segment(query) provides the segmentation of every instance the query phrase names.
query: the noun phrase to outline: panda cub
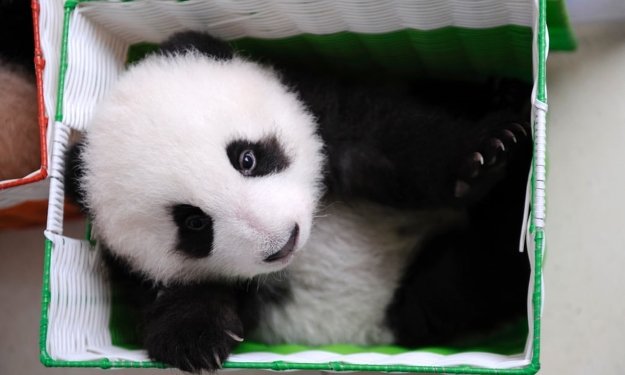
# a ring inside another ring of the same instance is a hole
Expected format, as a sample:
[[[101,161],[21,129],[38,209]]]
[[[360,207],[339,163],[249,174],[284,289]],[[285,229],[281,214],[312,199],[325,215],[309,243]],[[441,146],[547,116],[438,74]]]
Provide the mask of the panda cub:
[[[200,32],[181,32],[161,44],[160,51],[131,66],[99,104],[83,141],[69,150],[66,171],[66,191],[92,218],[111,277],[122,285],[121,294],[137,304],[143,343],[150,358],[188,371],[217,370],[243,338],[271,344],[288,343],[311,345],[346,343],[364,346],[394,344],[412,347],[449,344],[459,337],[487,332],[512,319],[525,316],[529,274],[527,255],[518,251],[532,147],[530,133],[518,97],[530,97],[523,85],[504,81],[495,90],[486,85],[416,85],[413,93],[388,90],[287,68],[279,71],[240,57],[226,43]]]

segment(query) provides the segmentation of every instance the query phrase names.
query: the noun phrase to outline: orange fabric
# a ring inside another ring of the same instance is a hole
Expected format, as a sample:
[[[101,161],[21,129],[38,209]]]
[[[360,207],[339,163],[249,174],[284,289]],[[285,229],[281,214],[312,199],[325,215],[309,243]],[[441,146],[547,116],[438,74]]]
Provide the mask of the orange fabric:
[[[42,201],[28,201],[6,209],[0,209],[0,230],[21,229],[29,227],[45,225],[47,218],[47,209],[48,203],[46,199]],[[64,210],[64,220],[70,220],[84,217],[76,206],[66,202]]]

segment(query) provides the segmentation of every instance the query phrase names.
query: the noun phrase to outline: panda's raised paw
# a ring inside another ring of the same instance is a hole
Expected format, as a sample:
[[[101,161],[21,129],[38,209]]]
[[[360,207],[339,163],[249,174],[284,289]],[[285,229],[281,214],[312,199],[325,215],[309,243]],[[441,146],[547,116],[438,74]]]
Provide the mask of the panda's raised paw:
[[[146,324],[145,345],[150,359],[175,367],[185,372],[198,373],[204,371],[213,372],[221,369],[230,354],[243,339],[243,326],[236,311],[236,303],[228,289],[220,286],[202,285],[203,286],[173,288],[162,293],[146,313]]]
[[[462,199],[467,198],[472,195],[476,194],[476,190],[482,191],[488,188],[493,182],[497,180],[506,161],[519,145],[525,145],[529,139],[528,135],[532,133],[529,123],[512,122],[502,126],[485,139],[477,148],[477,150],[466,157],[460,165],[457,179],[454,186],[454,197]]]

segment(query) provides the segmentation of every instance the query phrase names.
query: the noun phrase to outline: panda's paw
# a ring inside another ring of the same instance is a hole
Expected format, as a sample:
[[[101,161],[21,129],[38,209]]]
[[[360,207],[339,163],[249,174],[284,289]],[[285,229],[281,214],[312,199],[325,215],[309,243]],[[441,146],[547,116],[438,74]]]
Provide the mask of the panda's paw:
[[[498,126],[483,139],[473,152],[466,156],[460,164],[454,187],[454,197],[461,199],[469,198],[474,195],[482,195],[479,193],[489,188],[501,175],[503,167],[508,159],[513,153],[517,147],[526,145],[531,138],[531,128],[529,123],[511,122]]]
[[[516,110],[520,115],[529,116],[529,114],[526,110],[531,103],[530,98],[531,96],[532,86],[520,80],[500,77],[492,77],[489,83],[490,89],[489,102],[487,102],[488,108],[495,109],[501,109],[506,108]]]
[[[220,369],[238,343],[242,340],[241,336],[228,330],[221,331],[200,329],[201,330],[182,330],[166,332],[161,332],[160,337],[151,343],[146,344],[149,356],[152,360],[163,363],[189,373],[199,373],[203,371],[214,372]]]
[[[179,290],[175,293],[160,295],[146,315],[146,324],[145,345],[150,359],[154,360],[190,373],[199,373],[203,371],[214,372],[220,369],[231,353],[243,339],[243,325],[236,311],[236,306],[232,304],[230,296],[221,296],[203,291],[194,295]],[[197,296],[202,298],[193,299]]]

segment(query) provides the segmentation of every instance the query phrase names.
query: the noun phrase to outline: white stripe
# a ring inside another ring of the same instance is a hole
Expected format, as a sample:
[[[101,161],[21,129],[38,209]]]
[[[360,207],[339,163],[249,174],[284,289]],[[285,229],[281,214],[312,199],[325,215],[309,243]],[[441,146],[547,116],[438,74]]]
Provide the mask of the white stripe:
[[[213,34],[229,40],[248,36],[262,38],[282,38],[307,33],[320,35],[348,31],[359,33],[384,33],[405,29],[430,30],[448,26],[472,28],[488,28],[506,25],[533,26],[534,3],[527,0],[477,0],[473,1],[459,0],[418,1],[412,0],[365,0],[361,1],[345,0],[330,0],[311,2],[277,1],[261,0],[240,2],[191,0],[184,2],[139,0],[131,2],[91,2],[79,4],[86,16],[109,30],[113,30],[128,42],[148,41],[159,42],[171,33],[184,28],[203,29],[210,27]]]

